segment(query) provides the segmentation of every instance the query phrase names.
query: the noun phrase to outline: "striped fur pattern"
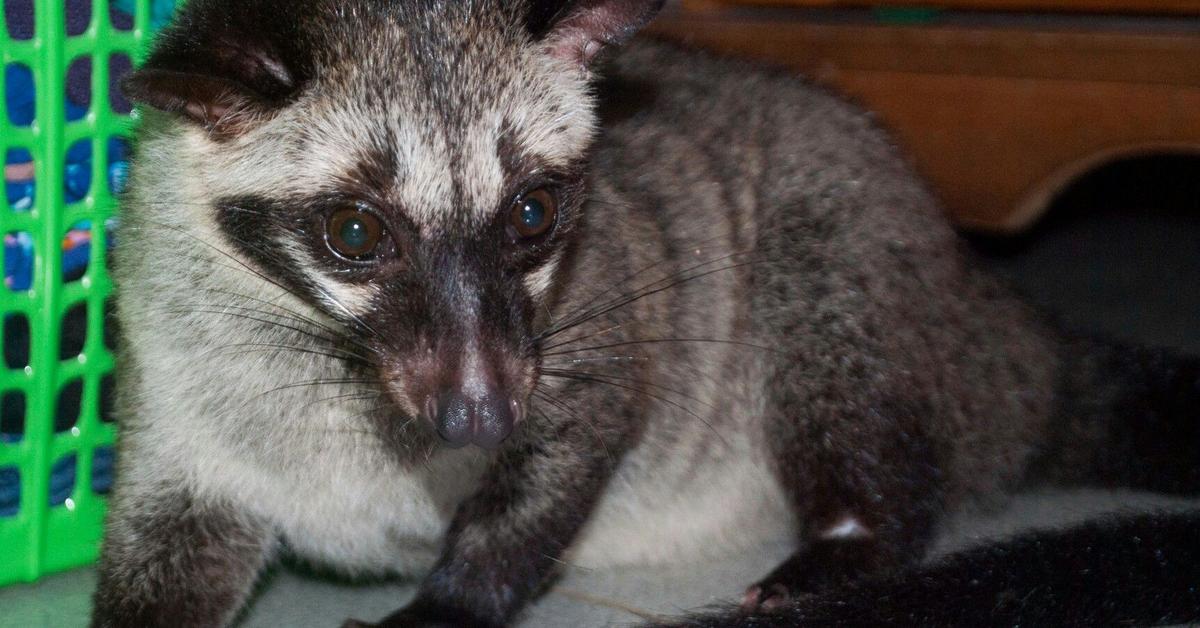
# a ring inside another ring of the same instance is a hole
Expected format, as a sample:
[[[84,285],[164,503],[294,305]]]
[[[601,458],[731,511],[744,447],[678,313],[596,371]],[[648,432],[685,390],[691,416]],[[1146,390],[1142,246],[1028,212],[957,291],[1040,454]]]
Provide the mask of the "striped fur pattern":
[[[146,106],[116,257],[121,345],[119,474],[104,545],[94,625],[221,626],[244,604],[257,572],[283,551],[349,574],[391,574],[424,579],[418,600],[382,625],[504,625],[550,583],[563,561],[589,566],[670,561],[723,553],[789,534],[804,549],[749,597],[751,606],[864,575],[890,572],[919,558],[942,513],[973,497],[1001,495],[1064,435],[1051,429],[1074,353],[1026,308],[970,266],[938,206],[870,115],[797,78],[644,40],[615,51],[659,6],[655,0],[405,0],[191,0],[126,90]],[[434,392],[460,389],[498,389],[514,404],[515,430],[496,450],[443,447],[427,413]],[[372,261],[345,259],[330,249],[329,217],[346,207],[374,214],[386,231],[383,253]],[[551,189],[558,205],[553,227],[534,242],[515,239],[506,227],[512,201],[534,189]],[[1104,407],[1074,417],[1093,428],[1109,419]]]

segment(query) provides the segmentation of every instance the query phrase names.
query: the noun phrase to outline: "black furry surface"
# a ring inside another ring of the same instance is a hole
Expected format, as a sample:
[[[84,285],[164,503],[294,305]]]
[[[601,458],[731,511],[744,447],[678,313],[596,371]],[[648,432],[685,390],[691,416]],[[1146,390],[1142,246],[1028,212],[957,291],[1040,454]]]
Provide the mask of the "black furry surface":
[[[1030,533],[1002,543],[967,550],[885,579],[865,581],[824,594],[801,598],[785,609],[771,613],[740,614],[733,610],[660,626],[686,628],[759,628],[793,626],[1076,626],[1175,624],[1200,621],[1200,511],[1183,514],[1154,514],[1106,519],[1063,530]]]

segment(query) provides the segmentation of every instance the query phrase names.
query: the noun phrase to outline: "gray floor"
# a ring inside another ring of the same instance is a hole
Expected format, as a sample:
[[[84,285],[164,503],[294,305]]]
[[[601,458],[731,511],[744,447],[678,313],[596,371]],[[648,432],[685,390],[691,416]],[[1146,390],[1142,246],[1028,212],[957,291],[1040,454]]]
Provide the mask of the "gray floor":
[[[751,553],[717,561],[669,567],[587,571],[569,568],[566,578],[524,615],[520,627],[531,628],[629,626],[647,617],[675,614],[709,604],[737,599],[743,587],[786,556],[791,548],[780,542]],[[272,573],[241,623],[244,628],[335,628],[346,618],[378,619],[399,606],[412,594],[412,587],[401,584],[356,586],[334,583],[289,570]],[[991,539],[1001,538],[1017,530],[1065,525],[1103,513],[1152,509],[1175,510],[1200,506],[1200,501],[1176,499],[1142,493],[1095,491],[1029,493],[1018,497],[1000,512],[963,514],[953,520],[937,544],[935,555]],[[69,628],[86,626],[95,575],[89,568],[47,578],[37,584],[0,588],[0,628]]]
[[[1012,279],[1030,298],[1060,315],[1070,325],[1137,342],[1169,346],[1200,355],[1200,327],[1195,324],[1200,307],[1200,193],[1192,186],[1162,186],[1162,180],[1200,182],[1200,161],[1187,164],[1151,162],[1110,173],[1067,195],[1062,209],[1031,236],[1016,242],[979,241],[987,263]],[[563,581],[525,614],[522,626],[629,626],[645,616],[674,613],[723,600],[734,600],[745,586],[786,556],[790,548],[783,541],[754,553],[696,565],[597,571],[569,568]],[[337,626],[347,616],[376,620],[403,603],[413,590],[402,584],[349,586],[282,569],[271,574],[241,623],[248,628]],[[1062,525],[1104,512],[1197,506],[1199,502],[1128,492],[1076,491],[1020,495],[998,512],[961,514],[946,527],[936,551],[944,552],[1027,528]],[[94,572],[86,569],[47,578],[36,584],[0,588],[0,628],[67,628],[86,625]]]

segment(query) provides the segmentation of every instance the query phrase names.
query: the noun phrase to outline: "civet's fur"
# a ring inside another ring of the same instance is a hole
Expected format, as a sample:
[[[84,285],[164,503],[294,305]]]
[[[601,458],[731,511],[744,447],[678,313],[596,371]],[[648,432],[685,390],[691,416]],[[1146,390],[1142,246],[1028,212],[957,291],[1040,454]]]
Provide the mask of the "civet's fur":
[[[120,470],[103,550],[96,625],[221,625],[234,617],[260,568],[282,550],[353,573],[395,573],[425,577],[417,602],[388,621],[502,624],[551,581],[560,560],[589,565],[675,560],[742,547],[778,534],[798,534],[805,549],[764,583],[762,601],[784,588],[794,592],[894,568],[919,559],[942,512],[973,496],[994,496],[1021,482],[1036,459],[1050,459],[1063,442],[1094,453],[1128,388],[1099,387],[1087,406],[1067,398],[1105,377],[1147,372],[1140,361],[1062,340],[998,286],[968,266],[937,205],[869,115],[798,79],[643,41],[608,59],[602,83],[595,53],[623,41],[658,8],[654,0],[499,1],[361,0],[192,0],[127,88],[146,108],[116,257],[122,330]],[[420,416],[420,389],[494,376],[528,412],[497,452],[444,448]],[[383,264],[348,265],[325,250],[324,216],[356,201],[371,205],[391,233],[398,257]],[[553,185],[563,203],[552,235],[533,247],[514,246],[494,228],[513,197],[534,185]],[[1194,448],[1183,441],[1181,486],[1195,489]],[[1120,463],[1152,464],[1133,450]],[[1137,410],[1167,421],[1158,405]]]

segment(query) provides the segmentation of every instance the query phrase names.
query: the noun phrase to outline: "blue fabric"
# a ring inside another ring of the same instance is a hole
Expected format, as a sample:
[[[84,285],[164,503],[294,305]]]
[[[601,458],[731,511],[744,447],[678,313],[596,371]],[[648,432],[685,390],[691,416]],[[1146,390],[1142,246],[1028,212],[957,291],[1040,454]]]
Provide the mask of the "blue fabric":
[[[49,506],[56,506],[63,503],[73,493],[76,475],[76,454],[71,454],[55,462],[51,469],[49,492]]]
[[[0,517],[11,517],[17,514],[20,501],[20,476],[17,467],[0,467]]]
[[[10,123],[16,126],[29,126],[35,118],[35,89],[32,71],[26,66],[18,64],[10,64],[5,67],[5,102]]]

